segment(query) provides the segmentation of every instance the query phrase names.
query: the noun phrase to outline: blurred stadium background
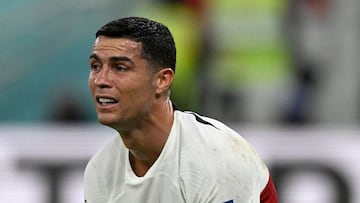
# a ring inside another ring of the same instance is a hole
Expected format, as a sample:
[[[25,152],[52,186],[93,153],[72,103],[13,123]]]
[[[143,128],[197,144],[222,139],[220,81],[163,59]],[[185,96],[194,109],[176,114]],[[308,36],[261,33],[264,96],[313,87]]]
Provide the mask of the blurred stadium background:
[[[282,203],[317,203],[321,202],[350,203],[360,202],[360,168],[359,164],[360,144],[360,2],[356,0],[221,0],[155,0],[133,1],[128,0],[76,1],[15,0],[0,2],[0,162],[0,202],[59,203],[83,202],[82,175],[86,162],[114,132],[98,124],[87,87],[88,59],[97,29],[112,19],[136,15],[158,20],[169,26],[174,35],[179,50],[176,81],[173,87],[172,98],[181,108],[198,112],[221,120],[233,127],[253,144],[271,168]]]

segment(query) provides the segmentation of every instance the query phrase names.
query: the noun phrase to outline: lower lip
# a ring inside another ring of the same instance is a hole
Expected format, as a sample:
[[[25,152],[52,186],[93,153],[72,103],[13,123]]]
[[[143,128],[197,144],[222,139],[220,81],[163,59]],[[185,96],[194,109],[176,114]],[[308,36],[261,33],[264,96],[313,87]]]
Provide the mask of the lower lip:
[[[119,103],[115,103],[107,104],[97,103],[97,105],[96,105],[98,109],[104,110],[108,110],[113,108]]]

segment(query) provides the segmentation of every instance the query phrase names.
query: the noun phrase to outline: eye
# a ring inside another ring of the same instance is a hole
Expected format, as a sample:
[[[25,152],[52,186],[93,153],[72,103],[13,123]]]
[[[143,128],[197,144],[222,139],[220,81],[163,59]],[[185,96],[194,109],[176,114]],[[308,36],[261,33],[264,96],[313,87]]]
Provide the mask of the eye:
[[[95,71],[95,72],[101,69],[101,64],[97,62],[92,63],[90,65],[90,69],[91,71]]]
[[[117,64],[117,66],[116,64],[114,68],[118,71],[122,72],[128,70],[128,69],[125,65],[119,64]]]

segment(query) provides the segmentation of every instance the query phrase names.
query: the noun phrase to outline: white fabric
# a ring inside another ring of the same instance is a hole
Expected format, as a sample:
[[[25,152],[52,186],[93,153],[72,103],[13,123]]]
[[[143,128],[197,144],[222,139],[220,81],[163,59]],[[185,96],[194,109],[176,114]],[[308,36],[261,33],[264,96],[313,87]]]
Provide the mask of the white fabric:
[[[226,202],[253,203],[259,203],[260,193],[267,183],[269,176],[268,170],[253,148],[238,134],[220,122],[209,118],[198,116],[197,117],[212,124],[205,124],[196,120],[195,113],[176,111],[174,113],[174,122],[168,139],[159,157],[144,177],[137,177],[132,170],[129,161],[129,151],[123,144],[119,135],[114,136],[106,146],[89,161],[85,173],[85,198],[87,203],[118,203],[122,202],[141,203],[147,202],[152,203],[179,203],[183,202],[192,203]]]

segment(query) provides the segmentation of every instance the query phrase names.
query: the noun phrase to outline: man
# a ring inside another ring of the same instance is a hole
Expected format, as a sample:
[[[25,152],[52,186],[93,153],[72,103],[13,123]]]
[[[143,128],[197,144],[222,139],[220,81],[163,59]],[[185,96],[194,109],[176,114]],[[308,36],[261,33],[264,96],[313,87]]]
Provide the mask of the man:
[[[252,147],[238,134],[220,122],[210,118],[203,117],[191,112],[184,112],[178,109],[169,99],[171,85],[173,81],[175,72],[176,52],[174,40],[170,32],[166,26],[148,19],[137,17],[130,17],[112,21],[101,28],[96,34],[96,39],[90,59],[90,65],[89,86],[95,103],[97,115],[99,122],[116,130],[120,133],[113,137],[106,146],[89,161],[85,171],[85,203],[118,203],[122,202],[141,203],[147,202],[154,203],[170,203],[184,202],[188,203],[213,202],[219,203],[228,202],[253,203],[257,202],[272,203],[277,203],[276,192],[268,171],[266,167]]]

